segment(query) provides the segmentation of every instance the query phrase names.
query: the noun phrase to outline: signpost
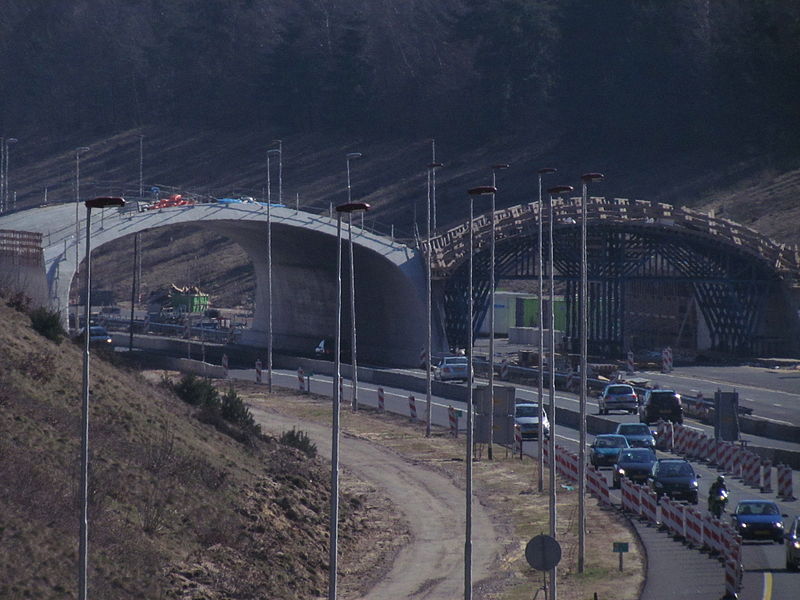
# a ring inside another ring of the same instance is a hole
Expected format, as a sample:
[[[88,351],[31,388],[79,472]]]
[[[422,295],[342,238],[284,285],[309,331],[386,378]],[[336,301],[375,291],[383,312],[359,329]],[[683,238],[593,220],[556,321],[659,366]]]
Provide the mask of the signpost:
[[[525,550],[525,557],[529,565],[535,569],[543,572],[543,583],[542,587],[537,589],[534,600],[538,597],[539,591],[544,591],[545,599],[547,599],[547,592],[546,573],[553,570],[559,564],[561,557],[561,547],[557,540],[548,535],[541,534],[531,539],[527,544]]]
[[[629,544],[626,542],[613,542],[613,552],[618,553],[619,555],[619,571],[622,572],[623,570],[623,554],[629,552]]]

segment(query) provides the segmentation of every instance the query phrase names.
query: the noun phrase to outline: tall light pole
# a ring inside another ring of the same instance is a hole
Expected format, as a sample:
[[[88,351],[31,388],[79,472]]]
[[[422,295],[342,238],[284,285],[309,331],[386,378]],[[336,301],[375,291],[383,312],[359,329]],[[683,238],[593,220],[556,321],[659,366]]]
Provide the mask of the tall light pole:
[[[355,413],[358,409],[357,391],[358,383],[357,358],[356,323],[355,289],[354,280],[354,250],[352,236],[352,211],[349,211],[348,224],[349,250],[350,292],[351,336],[352,402],[352,409]],[[362,157],[362,153],[354,152],[346,154],[347,178],[347,188],[348,204],[352,204],[351,195],[350,164],[351,160],[356,160]],[[364,213],[366,209],[358,212]]]
[[[272,140],[272,144],[276,144],[279,163],[278,166],[278,195],[279,197],[278,204],[283,204],[282,195],[282,139],[275,139],[277,140]]]
[[[82,153],[89,151],[89,147],[83,146],[75,149],[75,159],[76,163],[75,168],[75,174],[76,178],[75,183],[75,253],[76,260],[75,263],[75,272],[78,273],[80,261],[79,258],[80,233],[79,218],[80,191],[80,157]],[[76,311],[76,328],[78,328],[78,315]]]
[[[556,473],[556,451],[555,436],[556,417],[555,394],[555,309],[554,262],[553,217],[553,199],[563,193],[572,192],[574,187],[563,185],[548,188],[549,200],[548,220],[549,224],[549,262],[550,334],[549,375],[549,405],[551,417],[551,433],[549,447],[549,490],[550,536],[557,540]],[[551,571],[551,600],[557,600],[557,570],[555,566]]]
[[[426,264],[426,328],[427,332],[426,345],[426,437],[431,437],[432,403],[432,370],[431,366],[432,354],[432,292],[431,269],[431,236],[432,184],[436,169],[443,167],[442,163],[433,162],[428,165],[427,172],[428,176],[427,213],[427,241]]]
[[[489,396],[490,400],[489,421],[489,432],[488,455],[489,460],[493,460],[494,403],[494,375],[495,323],[495,267],[496,263],[495,254],[496,224],[495,212],[496,208],[496,192],[492,192],[491,197],[491,229],[490,252],[490,308],[489,312],[490,322],[489,347]],[[492,187],[496,188],[496,171],[508,169],[510,165],[505,163],[492,165]]]
[[[473,200],[475,196],[495,194],[497,189],[493,186],[481,186],[468,190],[469,200],[469,242],[468,283],[467,347],[468,355],[468,391],[467,416],[466,467],[466,518],[465,539],[464,600],[471,600],[472,596],[472,526],[473,440],[474,436],[473,427],[474,416],[473,403],[473,315],[474,311],[473,290],[474,219]]]
[[[8,210],[9,206],[8,198],[9,194],[9,182],[8,182],[10,146],[18,142],[17,138],[10,137],[6,139],[3,144],[2,167],[2,177],[3,181],[2,190],[2,196],[0,199],[2,202],[2,207],[0,207],[0,212],[4,212]]]
[[[578,572],[583,574],[585,559],[585,487],[586,479],[585,475],[586,465],[586,404],[588,337],[588,271],[587,248],[587,221],[588,203],[587,192],[589,182],[604,180],[604,174],[591,172],[582,174],[581,234],[581,271],[580,294],[580,384],[579,407],[580,412],[579,423],[579,498],[578,531]]]
[[[89,402],[90,322],[91,290],[91,209],[96,208],[102,209],[108,206],[124,206],[124,199],[116,197],[100,197],[85,201],[87,211],[86,228],[86,303],[84,313],[85,320],[84,327],[83,383],[82,406],[81,449],[81,498],[80,521],[79,562],[78,576],[79,584],[79,593],[78,600],[86,600],[88,588],[88,496],[89,428]]]
[[[544,328],[543,323],[544,319],[543,300],[543,221],[542,186],[542,179],[544,175],[557,172],[555,168],[546,167],[538,170],[538,249],[537,260],[538,282],[538,323],[539,327],[538,338],[538,400],[539,404],[538,415],[539,422],[538,429],[537,457],[539,466],[538,485],[538,492],[544,492],[544,426],[543,422],[544,406],[543,388]],[[551,436],[555,435],[553,428],[554,420],[554,414],[552,414],[553,421],[551,425]]]
[[[339,415],[341,400],[339,382],[341,375],[341,286],[341,214],[367,210],[371,207],[365,203],[346,203],[336,207],[337,219],[337,270],[335,344],[332,415],[331,473],[330,494],[329,547],[329,559],[328,600],[335,600],[337,596],[338,534],[339,465]]]
[[[143,197],[143,144],[144,134],[139,134],[139,199],[141,200]]]
[[[267,357],[267,376],[268,392],[272,394],[273,368],[273,284],[272,245],[271,195],[270,182],[271,177],[270,168],[270,156],[276,153],[280,155],[281,149],[270,149],[267,153],[267,284],[268,306]]]
[[[429,211],[432,211],[432,224],[433,230],[437,229],[437,215],[436,192],[436,175],[435,169],[430,172],[431,198],[431,207]],[[435,139],[431,139],[431,164],[437,164],[435,153]]]

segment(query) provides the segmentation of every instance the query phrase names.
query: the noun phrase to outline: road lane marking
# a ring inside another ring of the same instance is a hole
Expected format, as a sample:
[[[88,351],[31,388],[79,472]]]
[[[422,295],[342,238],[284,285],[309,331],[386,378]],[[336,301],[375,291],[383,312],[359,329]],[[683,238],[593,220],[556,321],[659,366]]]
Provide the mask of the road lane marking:
[[[772,596],[772,588],[773,580],[771,572],[764,572],[764,590],[762,600],[771,600]]]

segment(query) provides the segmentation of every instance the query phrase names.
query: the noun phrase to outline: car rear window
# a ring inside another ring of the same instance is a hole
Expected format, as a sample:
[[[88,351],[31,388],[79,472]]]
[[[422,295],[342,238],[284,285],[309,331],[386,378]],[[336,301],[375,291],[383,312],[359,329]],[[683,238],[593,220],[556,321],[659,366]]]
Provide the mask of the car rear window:
[[[450,365],[467,365],[468,361],[466,357],[453,357],[451,358],[445,358],[444,363]]]
[[[625,385],[614,385],[616,386],[611,386],[607,389],[607,393],[616,395],[621,394],[633,394],[634,392],[632,387]]]
[[[650,431],[648,426],[644,424],[621,424],[618,428],[618,433],[624,435],[649,435]]]
[[[677,404],[678,400],[676,392],[653,392],[650,396],[650,402],[655,405],[664,406],[671,406]]]

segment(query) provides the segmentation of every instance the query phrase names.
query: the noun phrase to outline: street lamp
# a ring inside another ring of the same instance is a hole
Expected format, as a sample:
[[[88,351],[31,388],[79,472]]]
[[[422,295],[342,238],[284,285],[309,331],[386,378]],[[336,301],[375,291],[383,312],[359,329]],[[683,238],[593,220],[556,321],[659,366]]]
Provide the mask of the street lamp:
[[[589,182],[604,180],[604,174],[592,172],[582,175],[581,234],[581,259],[580,308],[580,382],[579,408],[580,412],[579,423],[579,475],[578,554],[578,572],[583,574],[585,558],[585,504],[586,418],[587,355],[588,327],[588,305],[587,230],[587,214],[588,206],[587,191]]]
[[[350,213],[348,217],[349,259],[350,283],[350,302],[351,324],[351,343],[352,395],[352,409],[355,413],[358,409],[357,391],[358,385],[357,358],[356,323],[355,296],[354,273],[354,257],[352,235],[352,211],[347,211]],[[347,187],[348,205],[352,204],[351,197],[350,162],[362,157],[362,153],[354,152],[346,154],[347,174]],[[362,215],[362,230],[363,228],[363,215],[367,209],[359,211]]]
[[[549,224],[549,265],[550,331],[549,378],[549,403],[551,419],[551,434],[549,442],[549,485],[550,493],[549,502],[550,536],[556,539],[556,524],[557,520],[556,497],[556,435],[555,431],[556,419],[555,394],[555,309],[553,221],[553,205],[554,199],[562,194],[574,191],[572,186],[562,185],[548,188],[549,200],[548,220]],[[557,590],[556,567],[551,570],[551,599],[557,600]]]
[[[75,199],[75,257],[76,255],[75,267],[76,275],[79,269],[79,252],[80,238],[79,215],[80,193],[80,155],[85,152],[89,151],[89,147],[84,146],[75,149],[76,172]],[[78,325],[78,321],[77,308],[76,311],[76,329]]]
[[[468,339],[467,343],[468,363],[467,441],[466,446],[466,522],[465,541],[464,596],[465,600],[471,600],[472,596],[472,509],[473,435],[473,384],[474,380],[473,369],[473,263],[474,246],[473,201],[475,196],[495,194],[497,189],[493,186],[481,186],[468,190],[469,200],[469,251],[468,274],[468,306],[467,325]]]
[[[2,179],[2,192],[0,195],[0,202],[3,204],[0,207],[0,212],[4,212],[8,210],[9,204],[8,205],[9,185],[8,181],[9,163],[9,146],[18,142],[18,139],[13,137],[5,140],[3,144],[3,153],[1,158],[0,156],[0,179]]]
[[[143,144],[144,134],[139,134],[139,199],[141,200],[143,197]]]
[[[279,199],[278,204],[283,204],[282,197],[282,140],[276,139],[277,140],[272,140],[272,144],[277,144],[278,148],[273,151],[277,152],[279,161],[278,168],[278,191]]]
[[[83,388],[81,441],[81,500],[79,556],[79,600],[86,600],[87,596],[88,540],[88,466],[89,452],[88,448],[89,438],[89,382],[90,336],[91,276],[91,209],[96,208],[102,209],[108,206],[124,206],[124,199],[116,197],[100,197],[85,201],[87,211],[86,228],[86,302],[84,314],[85,319],[84,328]]]
[[[270,155],[275,154],[280,154],[282,150],[278,149],[271,149],[267,151],[267,288],[268,304],[267,361],[267,376],[268,392],[272,394],[273,364],[273,294],[272,277],[273,273],[272,256],[272,227],[271,214],[270,165]]]
[[[332,415],[331,474],[331,478],[329,535],[330,539],[329,550],[329,575],[328,600],[335,600],[337,592],[338,513],[339,481],[339,412],[341,403],[339,382],[341,375],[341,239],[341,223],[342,213],[349,213],[369,210],[370,204],[358,202],[342,204],[336,207],[337,217],[337,272],[335,342]]]
[[[427,168],[428,177],[427,212],[427,241],[426,264],[426,319],[427,327],[426,352],[426,437],[431,437],[432,403],[432,371],[431,367],[432,353],[432,292],[431,269],[431,236],[432,182],[435,181],[435,169],[443,167],[443,163],[431,162]]]
[[[490,253],[490,309],[489,313],[490,321],[489,354],[489,396],[490,400],[489,421],[489,432],[488,455],[489,460],[493,460],[494,403],[494,357],[495,317],[495,247],[496,231],[495,204],[496,192],[491,193],[491,230]],[[505,163],[492,165],[492,187],[496,188],[496,171],[501,170],[508,169],[510,165]]]
[[[437,216],[436,193],[436,175],[435,169],[429,173],[430,177],[431,195],[431,207],[430,211],[432,215],[432,226],[434,230],[437,228]],[[437,164],[435,153],[435,139],[431,139],[431,164]]]
[[[543,300],[543,242],[542,238],[543,230],[542,179],[544,175],[555,173],[557,169],[547,167],[538,170],[538,249],[537,260],[538,282],[538,322],[539,326],[538,339],[538,399],[539,403],[538,414],[538,432],[537,457],[539,466],[538,491],[543,493],[544,485],[544,455],[543,448],[545,443],[543,417],[544,409],[543,386],[543,369],[544,342],[543,323],[544,319]],[[553,428],[555,420],[555,415],[551,413],[551,436],[554,436]]]

